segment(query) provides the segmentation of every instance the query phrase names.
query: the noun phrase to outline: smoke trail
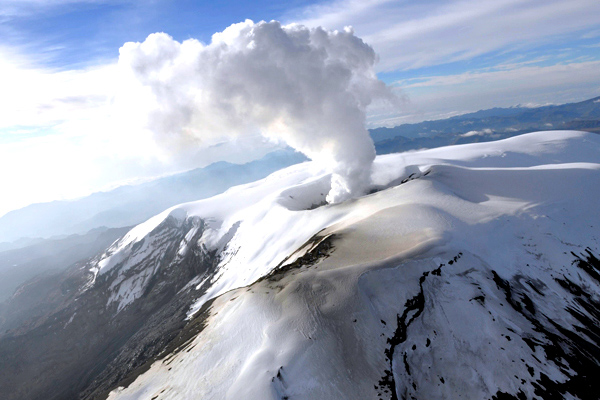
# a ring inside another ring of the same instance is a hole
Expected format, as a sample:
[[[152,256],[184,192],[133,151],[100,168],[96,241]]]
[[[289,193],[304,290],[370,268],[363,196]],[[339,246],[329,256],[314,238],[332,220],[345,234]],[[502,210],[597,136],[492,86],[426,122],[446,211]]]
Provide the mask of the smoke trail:
[[[282,141],[316,161],[326,164],[332,173],[332,186],[327,198],[329,202],[336,202],[364,193],[369,184],[371,164],[375,156],[374,146],[364,125],[366,107],[375,99],[393,100],[391,92],[375,75],[373,68],[376,58],[375,52],[348,28],[343,31],[328,31],[322,28],[311,29],[298,25],[283,26],[277,21],[255,23],[247,20],[213,35],[211,43],[206,46],[193,38],[180,43],[163,33],[152,34],[142,43],[126,43],[120,50],[119,66],[134,76],[151,94],[154,100],[148,112],[148,127],[159,137],[179,140],[192,138],[209,144],[218,138],[257,134]]]

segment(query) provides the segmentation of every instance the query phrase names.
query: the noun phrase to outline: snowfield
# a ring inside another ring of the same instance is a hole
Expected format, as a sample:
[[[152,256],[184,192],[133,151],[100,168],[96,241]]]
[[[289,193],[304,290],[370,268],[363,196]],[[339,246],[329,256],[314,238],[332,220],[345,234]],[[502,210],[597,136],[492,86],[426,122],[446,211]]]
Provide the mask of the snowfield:
[[[107,306],[117,303],[119,312],[141,297],[155,273],[167,233],[153,234],[167,220],[175,229],[187,222],[190,230],[178,247],[176,258],[196,247],[219,257],[215,273],[190,280],[201,294],[189,308],[188,319],[204,318],[204,329],[181,349],[165,355],[127,387],[114,390],[108,399],[374,399],[499,398],[503,394],[521,398],[545,397],[551,392],[565,398],[596,398],[597,388],[592,385],[600,365],[600,276],[596,258],[600,252],[600,135],[581,132],[548,130],[499,141],[380,156],[376,158],[372,174],[373,193],[337,204],[323,205],[331,177],[312,162],[291,166],[255,183],[239,186],[213,198],[176,206],[139,225],[112,246],[91,270],[93,277],[88,286],[109,273],[115,276]]]

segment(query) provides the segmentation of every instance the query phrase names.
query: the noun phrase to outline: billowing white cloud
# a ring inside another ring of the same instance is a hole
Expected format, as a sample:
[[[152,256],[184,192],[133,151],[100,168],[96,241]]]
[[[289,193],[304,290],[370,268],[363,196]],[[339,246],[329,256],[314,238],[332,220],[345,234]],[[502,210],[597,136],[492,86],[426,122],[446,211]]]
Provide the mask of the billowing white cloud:
[[[211,149],[185,149],[177,154],[158,146],[151,132],[141,129],[137,119],[146,117],[142,109],[135,113],[129,105],[126,113],[121,104],[127,101],[144,106],[144,97],[131,89],[132,85],[121,73],[116,63],[75,70],[55,70],[38,66],[26,56],[12,49],[0,47],[0,160],[0,185],[5,195],[0,198],[0,216],[9,211],[31,203],[78,197],[125,183],[204,166],[212,162],[223,160],[242,163],[259,158],[274,147],[265,146],[264,140],[249,138],[235,142],[234,146],[221,146]]]
[[[136,111],[147,112],[146,123],[160,141],[170,146],[208,146],[224,138],[260,134],[277,141],[282,141],[313,159],[328,166],[332,172],[332,187],[327,201],[336,202],[364,192],[368,188],[371,164],[375,156],[374,146],[365,128],[365,109],[375,100],[394,101],[394,97],[384,83],[378,80],[374,72],[376,53],[348,28],[341,31],[328,31],[319,27],[310,29],[300,25],[283,26],[277,21],[255,23],[247,20],[213,35],[211,44],[205,45],[193,39],[180,43],[163,33],[152,34],[142,43],[126,43],[120,50],[119,67],[137,80],[148,95],[137,97],[149,100],[142,108],[136,103]]]

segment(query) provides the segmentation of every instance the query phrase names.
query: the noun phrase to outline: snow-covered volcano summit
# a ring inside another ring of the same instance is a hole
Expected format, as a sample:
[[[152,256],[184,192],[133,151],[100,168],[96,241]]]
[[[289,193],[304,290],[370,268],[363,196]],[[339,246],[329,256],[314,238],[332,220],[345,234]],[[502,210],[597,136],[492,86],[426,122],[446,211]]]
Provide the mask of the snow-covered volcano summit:
[[[537,132],[497,142],[458,146],[378,157],[373,170],[373,194],[335,205],[323,205],[329,177],[310,163],[290,167],[256,183],[237,187],[217,197],[174,207],[132,230],[125,238],[115,244],[93,269],[94,275],[118,274],[109,303],[117,302],[119,311],[143,296],[156,271],[139,262],[151,253],[157,227],[169,220],[180,225],[195,219],[184,240],[180,240],[176,257],[198,248],[218,255],[217,267],[190,281],[199,293],[187,316],[193,321],[203,305],[203,330],[178,350],[157,361],[132,384],[111,393],[110,399],[287,398],[291,399],[388,398],[499,398],[506,394],[521,398],[559,396],[588,399],[599,371],[600,317],[599,244],[600,136],[579,132]]]
[[[41,327],[53,346],[71,338],[88,338],[92,345],[80,347],[67,364],[55,350],[52,357],[41,357],[35,369],[19,372],[35,383],[28,398],[42,398],[58,382],[70,383],[67,373],[76,375],[78,397],[121,399],[410,399],[597,398],[600,369],[600,210],[600,136],[584,132],[554,131],[529,134],[500,141],[381,156],[375,160],[370,195],[333,205],[324,204],[331,178],[311,162],[289,167],[255,183],[239,186],[213,198],[176,206],[139,225],[79,271],[77,295]],[[15,339],[24,350],[40,336],[34,331]],[[6,374],[0,384],[17,379]]]

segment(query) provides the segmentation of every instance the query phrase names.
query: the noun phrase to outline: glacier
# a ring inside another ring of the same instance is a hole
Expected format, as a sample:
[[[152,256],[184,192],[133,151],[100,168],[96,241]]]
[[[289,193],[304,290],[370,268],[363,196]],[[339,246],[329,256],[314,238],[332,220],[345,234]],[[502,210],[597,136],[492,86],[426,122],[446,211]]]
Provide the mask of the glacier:
[[[598,398],[594,378],[600,370],[600,266],[599,261],[600,135],[573,131],[546,131],[503,140],[380,156],[374,162],[371,194],[337,204],[325,204],[331,176],[316,164],[308,161],[279,171],[262,180],[233,188],[212,198],[176,206],[137,226],[92,263],[85,291],[110,276],[106,307],[119,313],[143,298],[159,270],[157,260],[166,257],[160,244],[172,237],[159,228],[167,223],[175,229],[185,226],[169,262],[196,250],[216,256],[215,267],[192,278],[186,287],[198,293],[187,308],[187,323],[202,325],[196,333],[155,360],[131,382],[110,392],[108,399],[282,399],[581,398]]]

